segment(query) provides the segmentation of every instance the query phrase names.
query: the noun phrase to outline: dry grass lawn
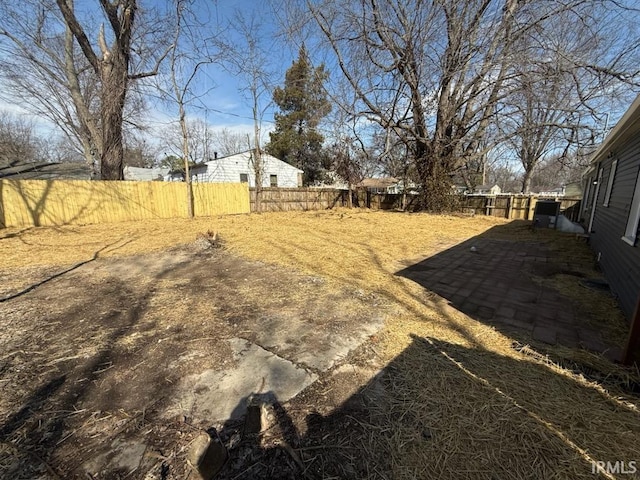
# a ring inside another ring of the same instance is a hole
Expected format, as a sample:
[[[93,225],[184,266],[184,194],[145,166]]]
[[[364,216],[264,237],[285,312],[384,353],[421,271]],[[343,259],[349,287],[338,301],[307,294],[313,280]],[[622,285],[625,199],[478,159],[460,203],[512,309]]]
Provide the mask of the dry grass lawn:
[[[193,241],[207,231],[218,232],[228,250],[250,259],[293,268],[312,275],[324,277],[337,288],[346,285],[380,295],[393,305],[395,313],[379,336],[371,340],[388,368],[382,377],[388,396],[372,407],[369,420],[358,419],[361,429],[347,440],[363,459],[384,457],[384,471],[373,467],[350,474],[355,478],[431,478],[456,479],[595,478],[590,461],[640,461],[640,401],[558,366],[543,356],[524,355],[512,348],[513,339],[488,325],[467,317],[412,281],[394,275],[412,260],[419,260],[479,234],[531,239],[529,230],[492,218],[338,210],[326,212],[293,212],[186,220],[163,220],[115,224],[0,231],[0,262],[3,272],[39,266],[66,266],[93,258],[139,254]],[[571,238],[560,238],[553,232],[541,232],[535,237],[589,265],[588,248]],[[557,354],[590,363],[612,375],[633,377],[634,373],[582,352],[568,352],[559,348]],[[611,318],[612,332],[625,330],[620,316],[608,303],[603,309]],[[339,473],[325,473],[322,478],[339,478]],[[628,476],[604,475],[600,478],[634,478]],[[605,297],[592,297],[601,306]]]

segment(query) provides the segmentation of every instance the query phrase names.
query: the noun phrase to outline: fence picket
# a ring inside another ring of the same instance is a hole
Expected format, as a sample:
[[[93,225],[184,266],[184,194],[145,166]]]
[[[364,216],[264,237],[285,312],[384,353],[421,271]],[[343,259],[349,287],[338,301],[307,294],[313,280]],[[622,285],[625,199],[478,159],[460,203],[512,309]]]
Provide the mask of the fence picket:
[[[53,225],[103,223],[159,218],[187,217],[187,199],[185,183],[179,182],[120,182],[65,180],[6,180],[0,180],[0,227],[40,226]],[[246,184],[199,183],[193,185],[196,216],[209,216],[225,214],[249,213],[249,191]]]

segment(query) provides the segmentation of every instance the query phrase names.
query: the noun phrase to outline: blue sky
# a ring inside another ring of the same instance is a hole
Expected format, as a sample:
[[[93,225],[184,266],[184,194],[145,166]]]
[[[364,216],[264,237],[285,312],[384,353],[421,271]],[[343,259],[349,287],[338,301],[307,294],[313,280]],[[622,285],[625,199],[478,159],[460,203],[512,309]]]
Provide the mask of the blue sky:
[[[269,51],[269,60],[272,80],[276,86],[283,83],[285,71],[290,65],[297,52],[296,48],[291,49],[277,39],[279,28],[277,19],[273,13],[270,0],[257,1],[249,0],[194,0],[190,7],[193,17],[206,26],[202,32],[203,37],[221,36],[232,43],[237,43],[233,28],[228,25],[238,12],[248,18],[255,14],[261,23],[259,45]],[[235,132],[248,133],[253,131],[253,121],[251,109],[242,92],[242,80],[225,70],[220,64],[215,63],[201,68],[193,86],[199,100],[186,106],[188,117],[204,120],[215,130],[225,128]],[[162,134],[162,130],[172,123],[177,122],[177,114],[175,105],[149,99],[143,120],[150,126],[149,139],[155,143]],[[94,22],[86,31],[92,43],[97,41],[97,21],[106,23],[97,0],[76,0],[76,12],[83,21],[93,16]],[[0,100],[0,110],[29,118],[35,125],[39,133],[45,136],[56,135],[56,130],[42,118],[28,114],[20,105],[14,102]],[[141,11],[153,8],[166,12],[168,8],[173,10],[173,0],[138,0]],[[268,131],[273,128],[273,114],[274,110],[273,106],[265,112],[263,119],[263,138],[268,141]],[[166,34],[168,39],[173,35],[173,27],[167,23]],[[264,101],[269,102],[272,96],[264,95]],[[144,14],[137,17],[142,20]],[[159,78],[151,81],[163,80]]]
[[[248,0],[237,1],[229,0],[197,0],[191,8],[197,19],[207,25],[202,34],[205,36],[220,35],[227,41],[235,45],[241,44],[242,38],[229,23],[234,21],[234,16],[240,14],[247,18],[255,15],[259,24],[259,46],[267,52],[271,81],[276,85],[281,85],[284,81],[284,75],[297,53],[278,39],[279,28],[277,20],[268,1],[260,2]],[[193,85],[198,98],[187,106],[189,117],[203,120],[215,130],[225,128],[237,132],[248,133],[253,131],[253,120],[251,108],[246,95],[242,90],[244,86],[244,79],[225,70],[221,64],[213,63],[200,69]],[[175,120],[175,107],[154,103],[151,120],[159,126]],[[273,128],[274,105],[266,109],[263,118],[263,137],[268,141],[268,131]],[[262,98],[263,107],[271,102],[271,94],[265,94]],[[154,1],[161,9],[167,2],[160,0]]]
[[[282,9],[273,9],[273,4],[278,4],[281,0],[194,0],[191,8],[196,19],[207,26],[204,36],[219,36],[234,43],[238,42],[237,34],[229,24],[236,12],[240,12],[247,19],[254,13],[261,23],[259,45],[268,51],[272,83],[276,85],[283,85],[285,72],[297,55],[298,45],[284,42],[279,38],[280,28],[279,16],[283,16]],[[241,90],[242,79],[224,70],[220,64],[214,63],[202,69],[194,84],[199,100],[187,106],[188,117],[205,121],[214,130],[226,129],[243,134],[253,132],[253,122],[251,109]],[[175,105],[150,101],[143,120],[151,127],[150,140],[155,143],[162,141],[163,129],[178,120]],[[92,15],[102,18],[98,0],[77,0],[76,5],[81,15]],[[141,9],[154,7],[164,11],[172,6],[173,2],[169,0],[139,0]],[[268,131],[273,128],[273,116],[275,108],[271,105],[266,111],[263,118],[263,141],[268,141]],[[7,110],[19,113],[19,106],[11,103],[0,103],[0,110]],[[51,132],[51,127],[34,118],[41,132]],[[611,111],[610,127],[614,125],[615,120],[621,112]],[[166,36],[172,36],[172,27],[167,25]],[[96,39],[97,27],[95,32],[89,32],[92,42]],[[313,59],[313,44],[307,43]],[[336,70],[330,73],[335,78],[340,75]],[[271,100],[270,95],[265,95],[264,102]]]

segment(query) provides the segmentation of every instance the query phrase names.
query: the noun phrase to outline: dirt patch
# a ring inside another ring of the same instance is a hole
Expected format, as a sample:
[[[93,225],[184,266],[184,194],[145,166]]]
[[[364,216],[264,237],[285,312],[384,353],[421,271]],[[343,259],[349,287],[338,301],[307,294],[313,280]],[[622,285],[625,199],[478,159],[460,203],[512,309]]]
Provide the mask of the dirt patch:
[[[30,478],[50,465],[64,478],[84,477],[84,471],[107,478],[151,468],[166,451],[183,447],[195,425],[209,426],[214,420],[227,418],[227,411],[215,412],[206,404],[209,395],[233,395],[239,392],[218,390],[240,360],[233,347],[242,342],[276,360],[268,374],[280,371],[287,362],[305,378],[329,367],[357,345],[361,332],[380,327],[384,308],[375,296],[364,296],[355,289],[337,289],[320,278],[302,275],[287,269],[244,260],[223,250],[193,244],[147,255],[95,260],[59,267],[18,267],[2,273],[13,281],[2,285],[0,311],[3,334],[0,338],[0,385],[4,393],[0,399],[1,430],[0,471],[13,478]],[[256,370],[248,388],[258,392],[263,374]],[[193,385],[188,380],[202,376],[204,371],[209,376]],[[293,375],[282,372],[279,378],[289,381]]]

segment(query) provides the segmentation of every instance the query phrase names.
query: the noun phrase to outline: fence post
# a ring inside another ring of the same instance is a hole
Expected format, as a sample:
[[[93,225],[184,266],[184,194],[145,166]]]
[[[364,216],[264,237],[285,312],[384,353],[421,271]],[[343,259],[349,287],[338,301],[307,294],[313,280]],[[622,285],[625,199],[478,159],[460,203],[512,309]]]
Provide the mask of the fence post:
[[[492,209],[490,208],[491,206],[492,201],[491,197],[487,196],[486,195],[484,200],[485,206],[485,216],[489,216],[492,215]]]
[[[528,198],[528,202],[529,204],[527,214],[527,220],[532,220],[534,215],[535,207],[537,200],[537,198],[530,195]]]
[[[506,217],[507,219],[511,219],[512,215],[513,200],[513,196],[511,194],[507,199],[507,206]]]

